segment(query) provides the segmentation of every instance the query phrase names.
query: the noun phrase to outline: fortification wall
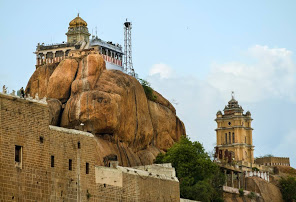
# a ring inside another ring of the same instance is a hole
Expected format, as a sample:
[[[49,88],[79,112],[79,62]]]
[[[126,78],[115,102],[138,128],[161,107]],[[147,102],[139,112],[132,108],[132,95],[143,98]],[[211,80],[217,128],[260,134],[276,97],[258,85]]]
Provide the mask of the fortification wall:
[[[268,166],[280,165],[285,166],[290,166],[290,162],[288,157],[265,157],[261,158],[257,158],[255,161],[255,163]]]
[[[127,172],[122,172],[122,186],[112,185],[96,182],[96,178],[103,177],[95,173],[96,165],[103,165],[100,161],[99,154],[98,138],[89,133],[52,126],[49,126],[49,110],[47,105],[6,95],[0,94],[0,201],[88,201],[179,201],[179,183],[175,180],[169,180],[159,177],[153,177],[130,174]],[[114,168],[106,168],[112,171]]]

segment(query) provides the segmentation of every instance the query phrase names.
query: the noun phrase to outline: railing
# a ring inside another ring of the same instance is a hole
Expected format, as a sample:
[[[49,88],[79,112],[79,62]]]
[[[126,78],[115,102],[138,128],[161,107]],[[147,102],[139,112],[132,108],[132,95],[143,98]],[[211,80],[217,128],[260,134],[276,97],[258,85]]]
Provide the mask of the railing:
[[[65,56],[60,56],[62,57],[46,58],[43,59],[39,58],[37,59],[36,64],[37,65],[49,64],[58,63],[62,61],[64,58],[65,60]],[[111,57],[106,55],[102,55],[105,61],[112,63],[119,66],[122,66],[122,61],[118,59],[114,58]]]
[[[265,180],[268,182],[269,182],[269,174],[268,172],[252,171],[245,171],[245,177],[251,177],[255,176]]]

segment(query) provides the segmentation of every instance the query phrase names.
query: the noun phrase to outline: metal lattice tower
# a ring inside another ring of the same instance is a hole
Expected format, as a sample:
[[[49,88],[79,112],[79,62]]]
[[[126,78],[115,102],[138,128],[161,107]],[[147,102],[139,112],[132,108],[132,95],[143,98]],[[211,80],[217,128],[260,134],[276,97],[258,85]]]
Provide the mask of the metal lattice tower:
[[[133,67],[132,58],[132,50],[131,35],[132,23],[127,21],[127,18],[126,21],[124,24],[124,70],[129,74],[135,77],[135,72]]]

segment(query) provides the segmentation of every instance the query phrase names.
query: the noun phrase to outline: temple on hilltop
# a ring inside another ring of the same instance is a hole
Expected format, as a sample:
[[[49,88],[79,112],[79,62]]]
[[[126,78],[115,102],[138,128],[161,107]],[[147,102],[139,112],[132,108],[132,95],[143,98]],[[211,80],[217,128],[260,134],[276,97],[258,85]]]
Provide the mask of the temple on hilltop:
[[[106,69],[114,69],[123,71],[123,65],[122,58],[123,54],[121,45],[112,43],[111,41],[104,41],[97,36],[93,36],[89,40],[90,34],[88,30],[87,23],[78,15],[69,24],[67,35],[67,42],[63,42],[58,44],[53,44],[47,45],[38,43],[36,51],[36,67],[37,68],[41,65],[47,64],[58,63],[67,57],[70,51],[74,50],[93,49],[98,51],[103,57],[106,63]]]
[[[254,154],[253,156],[254,147],[252,141],[252,132],[251,123],[253,119],[251,118],[251,114],[248,110],[245,114],[243,108],[239,105],[237,99],[236,101],[234,97],[234,93],[232,93],[232,98],[224,108],[224,114],[220,111],[217,112],[215,121],[217,122],[216,135],[217,141],[216,150],[216,154],[215,156],[218,161],[230,163],[233,161],[238,162],[250,163],[254,163]]]

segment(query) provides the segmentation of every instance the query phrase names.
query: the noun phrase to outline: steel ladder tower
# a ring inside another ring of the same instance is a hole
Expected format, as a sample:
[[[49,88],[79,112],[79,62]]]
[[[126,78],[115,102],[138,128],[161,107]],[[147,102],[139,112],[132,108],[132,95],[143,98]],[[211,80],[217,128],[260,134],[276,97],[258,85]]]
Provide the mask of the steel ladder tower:
[[[124,21],[124,68],[125,72],[129,74],[130,75],[135,77],[135,72],[133,67],[132,58],[132,50],[131,35],[132,23],[127,21],[127,18],[125,23]]]

